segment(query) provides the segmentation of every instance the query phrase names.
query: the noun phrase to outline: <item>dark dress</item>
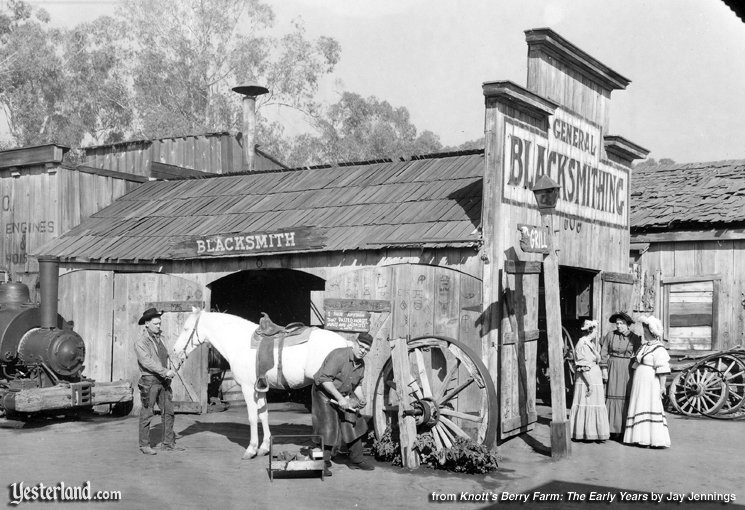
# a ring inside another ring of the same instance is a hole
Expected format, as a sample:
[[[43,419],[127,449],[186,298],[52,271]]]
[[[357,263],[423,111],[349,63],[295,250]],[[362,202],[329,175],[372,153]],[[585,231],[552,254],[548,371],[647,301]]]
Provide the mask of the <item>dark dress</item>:
[[[640,337],[631,331],[627,337],[615,330],[604,335],[601,345],[601,368],[607,368],[608,374],[608,381],[606,391],[606,405],[608,412],[610,434],[616,434],[623,433],[627,415],[629,394],[631,387],[631,375],[633,358],[641,343]]]

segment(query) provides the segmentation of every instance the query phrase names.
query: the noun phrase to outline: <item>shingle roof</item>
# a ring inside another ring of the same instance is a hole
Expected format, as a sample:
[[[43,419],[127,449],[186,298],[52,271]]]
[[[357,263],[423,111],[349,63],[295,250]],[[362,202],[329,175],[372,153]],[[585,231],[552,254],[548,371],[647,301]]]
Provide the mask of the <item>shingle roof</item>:
[[[745,222],[745,160],[726,161],[684,164],[672,164],[635,168],[632,173],[631,187],[630,222],[632,230],[640,230],[666,228],[698,228]]]
[[[469,151],[455,154],[436,155],[408,160],[251,174],[227,175],[175,181],[154,181],[144,184],[93,215],[80,225],[38,249],[36,254],[57,256],[65,260],[96,261],[167,260],[175,245],[194,236],[281,230],[302,225],[324,230],[326,238],[324,249],[329,251],[378,248],[404,245],[437,246],[472,246],[478,244],[482,199],[483,151]]]

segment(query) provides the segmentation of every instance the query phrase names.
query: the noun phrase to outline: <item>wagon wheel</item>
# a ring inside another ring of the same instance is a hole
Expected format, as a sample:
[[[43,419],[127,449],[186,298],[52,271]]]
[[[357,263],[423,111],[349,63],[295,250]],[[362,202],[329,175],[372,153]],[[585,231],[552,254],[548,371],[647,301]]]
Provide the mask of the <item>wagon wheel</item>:
[[[450,447],[456,437],[468,438],[478,443],[490,445],[495,441],[498,416],[498,404],[496,391],[489,372],[478,356],[470,348],[451,338],[437,335],[411,339],[407,343],[410,371],[413,379],[408,390],[412,397],[412,409],[408,411],[415,415],[417,424],[417,434],[430,432],[438,448]],[[373,405],[373,415],[376,435],[379,439],[388,428],[396,428],[398,424],[399,400],[392,366],[392,359],[388,359],[381,371],[376,383]]]
[[[717,370],[705,363],[699,363],[678,374],[673,380],[668,390],[669,399],[675,410],[682,414],[690,416],[701,414],[716,414],[725,404],[729,392],[728,387]]]
[[[707,416],[726,419],[734,419],[736,416],[736,412],[742,408],[745,401],[745,361],[736,356],[730,355],[717,355],[707,359],[704,364],[716,371],[726,384],[728,390],[728,394],[723,406],[716,412],[711,411],[705,413]]]
[[[569,397],[571,397],[576,379],[575,348],[573,339],[566,328],[562,326],[563,355],[565,366],[565,383]],[[571,402],[571,398],[567,399]]]

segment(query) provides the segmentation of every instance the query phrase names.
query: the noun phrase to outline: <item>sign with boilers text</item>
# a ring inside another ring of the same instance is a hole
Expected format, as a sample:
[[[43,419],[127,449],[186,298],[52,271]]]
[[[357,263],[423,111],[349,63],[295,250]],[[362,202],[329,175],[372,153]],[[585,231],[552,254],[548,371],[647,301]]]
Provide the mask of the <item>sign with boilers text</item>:
[[[629,171],[601,160],[602,146],[602,132],[598,126],[559,107],[550,119],[548,138],[541,132],[524,124],[507,120],[505,124],[503,188],[503,199],[510,203],[535,205],[535,198],[531,190],[535,182],[541,175],[546,174],[560,185],[560,191],[556,211],[577,218],[617,227],[627,227],[628,221]]]

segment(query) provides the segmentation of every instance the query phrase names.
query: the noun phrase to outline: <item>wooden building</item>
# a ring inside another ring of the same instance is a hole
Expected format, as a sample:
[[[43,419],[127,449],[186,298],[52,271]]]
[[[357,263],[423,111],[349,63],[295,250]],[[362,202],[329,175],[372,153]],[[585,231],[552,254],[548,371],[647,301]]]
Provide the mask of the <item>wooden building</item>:
[[[0,227],[2,231],[2,240],[0,244],[0,267],[7,272],[11,279],[22,281],[29,286],[34,300],[38,271],[37,261],[28,255],[42,245],[78,224],[92,214],[148,179],[143,176],[86,167],[72,167],[63,163],[63,158],[68,149],[57,144],[0,151]]]
[[[607,135],[611,91],[625,88],[630,82],[549,29],[528,30],[528,87],[508,82],[484,83],[486,150],[416,157],[409,159],[160,182],[148,182],[37,251],[39,255],[56,256],[70,272],[61,276],[61,313],[70,315],[98,344],[90,361],[98,378],[138,378],[131,341],[138,332],[137,319],[148,305],[163,309],[165,330],[176,334],[188,304],[200,304],[256,320],[263,310],[279,323],[298,321],[319,325],[329,302],[354,300],[370,314],[370,330],[376,339],[367,366],[376,375],[389,353],[387,338],[443,334],[473,349],[485,363],[500,395],[499,424],[501,440],[529,429],[535,420],[536,358],[543,320],[541,264],[547,235],[553,233],[559,250],[562,322],[571,335],[585,316],[606,318],[619,307],[629,306],[633,279],[628,270],[630,163],[647,152],[622,137]],[[551,231],[542,229],[531,187],[542,173],[559,182],[562,191]],[[177,389],[177,398],[206,399],[206,356],[204,352],[189,361],[182,373],[187,387]],[[369,396],[376,376],[366,381]]]
[[[745,160],[661,165],[638,168],[632,181],[631,233],[632,260],[638,284],[633,309],[638,312],[653,313],[662,320],[669,347],[674,354],[688,354],[692,351],[711,351],[724,350],[742,344],[745,337]]]
[[[242,142],[244,138],[241,133],[235,134],[222,132],[158,139],[129,141],[85,148],[85,165],[90,167],[163,179],[180,178],[192,176],[202,173],[224,174],[244,171],[245,166]],[[282,163],[257,147],[255,151],[254,171],[276,170],[286,168]]]

